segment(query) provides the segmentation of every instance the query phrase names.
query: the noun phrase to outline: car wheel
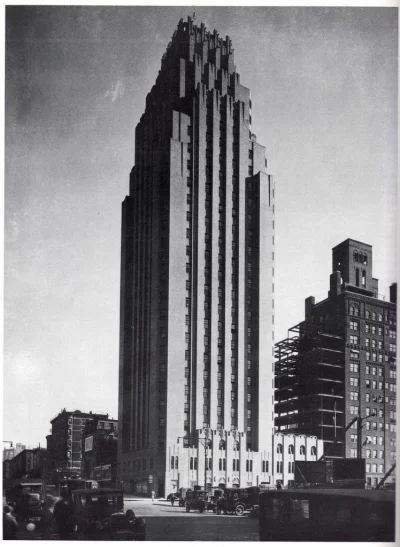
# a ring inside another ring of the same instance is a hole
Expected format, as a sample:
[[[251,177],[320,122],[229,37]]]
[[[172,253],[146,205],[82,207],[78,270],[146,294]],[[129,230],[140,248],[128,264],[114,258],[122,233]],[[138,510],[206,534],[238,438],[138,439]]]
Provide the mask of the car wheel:
[[[236,506],[235,511],[235,512],[237,516],[241,516],[243,515],[245,510],[244,506],[239,504],[239,505]]]
[[[190,505],[188,504],[186,504],[186,508],[185,506],[186,510],[186,512],[190,512]]]

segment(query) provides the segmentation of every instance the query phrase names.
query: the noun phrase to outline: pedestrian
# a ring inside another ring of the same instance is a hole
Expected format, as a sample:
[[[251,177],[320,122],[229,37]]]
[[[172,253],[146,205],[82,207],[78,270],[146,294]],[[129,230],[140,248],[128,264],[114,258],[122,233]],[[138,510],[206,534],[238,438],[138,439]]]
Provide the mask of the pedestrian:
[[[281,490],[282,488],[282,486],[281,481],[278,481],[276,485],[277,489],[277,490]]]
[[[18,527],[17,522],[15,518],[11,513],[11,509],[9,506],[5,506],[3,510],[3,540],[16,540],[16,535]]]
[[[61,540],[69,539],[71,534],[74,530],[75,526],[74,523],[73,512],[67,500],[67,496],[63,496],[55,505],[53,515],[56,522],[59,535]]]
[[[152,503],[154,503],[155,496],[155,492],[153,490],[151,493]]]
[[[173,508],[174,504],[176,498],[175,494],[172,494],[171,497],[171,505]]]

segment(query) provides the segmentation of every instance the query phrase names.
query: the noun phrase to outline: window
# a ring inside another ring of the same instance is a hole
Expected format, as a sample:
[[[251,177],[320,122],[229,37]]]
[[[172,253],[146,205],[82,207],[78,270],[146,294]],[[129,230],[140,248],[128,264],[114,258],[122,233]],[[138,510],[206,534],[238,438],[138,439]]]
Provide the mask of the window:
[[[294,445],[292,444],[291,443],[288,447],[288,453],[290,454],[294,454]]]
[[[283,462],[281,461],[277,461],[277,473],[282,473],[283,471]]]
[[[350,440],[352,443],[356,443],[357,441],[357,434],[351,434],[350,439]]]
[[[376,333],[376,327],[375,325],[371,325],[371,334],[375,335]]]
[[[395,354],[397,347],[396,349],[396,344],[389,344],[389,350],[390,352],[394,352]]]
[[[350,448],[350,457],[352,458],[356,458],[357,456],[357,450],[352,448],[351,450]]]
[[[171,456],[171,469],[174,469],[175,459],[175,457],[173,456]]]
[[[278,454],[282,454],[282,444],[280,443],[278,444],[277,445],[277,452]]]
[[[396,337],[396,331],[395,331],[391,329],[389,331],[389,338],[395,339]]]
[[[358,330],[359,328],[359,323],[356,321],[354,321],[350,320],[350,329],[353,330]]]
[[[367,379],[366,382],[366,388],[370,388],[371,386],[371,380]]]
[[[350,400],[351,400],[355,401],[359,399],[359,393],[354,391],[351,391],[350,394]]]
[[[372,314],[372,318],[375,322],[376,318],[376,314],[374,311]]]
[[[300,455],[305,455],[305,447],[306,446],[302,445],[300,447]]]
[[[358,406],[354,406],[350,405],[350,414],[353,415],[358,415],[359,411],[359,407]]]
[[[316,456],[316,448],[317,447],[313,446],[311,448],[311,454],[312,456]]]
[[[354,373],[358,373],[359,371],[359,367],[358,363],[356,363],[350,362],[350,371]]]
[[[250,376],[248,376],[247,379],[247,386],[251,386],[252,384],[252,380]]]
[[[247,395],[247,402],[250,403],[251,403],[252,399],[252,395],[253,394],[249,393]]]
[[[371,339],[367,338],[366,337],[365,342],[366,347],[369,347],[370,345],[370,340]]]
[[[377,340],[373,339],[372,338],[371,343],[372,348],[374,348],[375,350],[376,346],[376,341]]]
[[[360,386],[359,385],[359,379],[356,377],[351,377],[350,380],[350,385],[356,387]]]
[[[354,335],[350,335],[350,344],[358,344],[358,336]]]

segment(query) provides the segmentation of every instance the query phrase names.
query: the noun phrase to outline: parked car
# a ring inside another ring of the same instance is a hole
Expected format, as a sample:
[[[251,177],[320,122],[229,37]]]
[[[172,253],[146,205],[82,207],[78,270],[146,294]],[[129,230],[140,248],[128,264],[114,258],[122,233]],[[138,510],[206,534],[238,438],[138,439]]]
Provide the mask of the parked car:
[[[76,527],[76,539],[81,540],[92,540],[96,541],[101,540],[113,541],[118,540],[145,540],[145,528],[146,524],[143,518],[135,517],[134,512],[129,510],[124,514],[123,491],[119,489],[105,488],[98,488],[94,489],[83,489],[72,491],[72,505]]]
[[[200,490],[193,491],[186,491],[185,506],[186,512],[190,512],[192,510],[198,510],[201,514],[207,509],[208,501],[208,493],[204,491]]]
[[[259,487],[249,487],[244,489],[234,488],[226,488],[224,492],[224,497],[219,499],[217,505],[217,514],[221,514],[222,511],[226,514],[235,514],[239,516],[243,515],[245,511],[251,509],[253,506],[258,505],[258,499],[260,490]]]

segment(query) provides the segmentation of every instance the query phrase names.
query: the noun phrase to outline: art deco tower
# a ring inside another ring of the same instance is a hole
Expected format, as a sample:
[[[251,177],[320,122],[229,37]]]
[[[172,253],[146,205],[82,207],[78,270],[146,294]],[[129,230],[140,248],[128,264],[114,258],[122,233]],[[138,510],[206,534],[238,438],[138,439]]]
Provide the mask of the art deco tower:
[[[181,486],[232,484],[256,484],[268,478],[255,459],[267,457],[273,429],[273,319],[274,191],[272,177],[266,173],[265,147],[258,144],[252,130],[251,92],[242,85],[235,66],[231,40],[206,31],[204,25],[196,26],[190,17],[187,22],[180,21],[164,56],[155,84],[146,98],[146,108],[136,129],[135,146],[135,163],[130,176],[130,191],[122,207],[119,412],[119,478],[136,492],[155,491],[161,495]],[[207,449],[197,440],[208,436]]]

